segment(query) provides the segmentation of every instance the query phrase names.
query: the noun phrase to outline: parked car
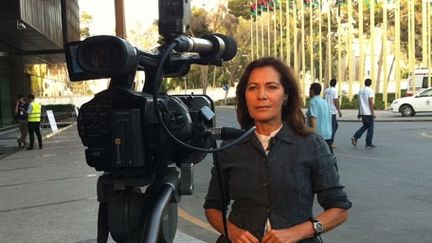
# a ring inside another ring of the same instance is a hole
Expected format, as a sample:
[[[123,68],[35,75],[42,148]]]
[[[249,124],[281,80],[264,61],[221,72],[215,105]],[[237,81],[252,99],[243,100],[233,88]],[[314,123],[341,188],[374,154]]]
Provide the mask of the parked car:
[[[428,88],[418,93],[414,96],[400,98],[393,101],[390,107],[391,112],[400,113],[403,117],[409,116],[413,116],[417,113],[424,112],[432,112],[432,88]]]

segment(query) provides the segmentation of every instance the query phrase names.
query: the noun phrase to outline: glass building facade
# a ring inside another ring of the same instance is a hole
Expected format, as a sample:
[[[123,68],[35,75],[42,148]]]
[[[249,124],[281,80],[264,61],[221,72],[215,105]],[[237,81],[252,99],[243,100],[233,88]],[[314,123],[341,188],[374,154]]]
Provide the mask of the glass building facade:
[[[63,42],[79,40],[79,11],[78,0],[12,0],[10,1],[0,1],[0,117],[0,129],[10,126],[15,124],[14,111],[17,95],[20,94],[26,95],[31,93],[33,89],[32,74],[27,71],[29,65],[60,65],[65,62],[63,51]]]

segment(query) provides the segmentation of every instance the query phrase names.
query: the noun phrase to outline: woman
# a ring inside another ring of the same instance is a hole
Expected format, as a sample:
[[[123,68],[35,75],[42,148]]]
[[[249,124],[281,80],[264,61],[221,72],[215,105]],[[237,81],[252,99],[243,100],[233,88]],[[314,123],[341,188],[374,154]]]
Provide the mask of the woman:
[[[219,153],[222,175],[222,181],[225,197],[225,205],[234,200],[228,220],[228,233],[231,242],[319,242],[318,235],[331,230],[344,222],[347,218],[347,210],[352,206],[340,183],[336,167],[336,160],[321,137],[306,129],[304,116],[301,110],[299,89],[294,75],[280,60],[269,57],[256,60],[248,65],[237,88],[237,116],[241,127],[247,129],[255,125],[256,129],[255,133],[236,145]],[[208,221],[217,231],[224,233],[221,209],[222,204],[216,174],[212,170],[212,176],[204,207]],[[312,213],[313,201],[315,192],[318,197],[318,201],[325,210],[314,219]],[[226,238],[222,235],[217,242],[226,242]]]

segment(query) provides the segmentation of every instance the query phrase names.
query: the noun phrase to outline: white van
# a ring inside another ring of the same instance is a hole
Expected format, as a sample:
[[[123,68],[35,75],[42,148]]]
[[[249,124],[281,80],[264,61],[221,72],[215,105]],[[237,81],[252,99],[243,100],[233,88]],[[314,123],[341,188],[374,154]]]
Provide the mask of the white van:
[[[427,68],[418,68],[414,70],[414,75],[411,74],[408,78],[407,96],[411,96],[429,87],[429,82],[428,77],[429,73]],[[412,86],[415,85],[415,91],[413,92]],[[432,77],[432,70],[430,70],[431,79]]]

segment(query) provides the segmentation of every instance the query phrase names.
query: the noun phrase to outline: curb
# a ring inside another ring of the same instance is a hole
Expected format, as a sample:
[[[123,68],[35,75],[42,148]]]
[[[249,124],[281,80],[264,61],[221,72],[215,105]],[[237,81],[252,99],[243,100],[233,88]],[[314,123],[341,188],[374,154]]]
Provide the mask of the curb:
[[[72,122],[72,123],[60,129],[56,132],[52,132],[44,136],[44,138],[49,138],[62,132],[65,130],[69,129],[69,128],[75,124],[76,124],[76,122]]]
[[[432,117],[424,119],[407,118],[397,117],[398,118],[380,119],[375,119],[374,122],[432,122]],[[337,119],[338,122],[361,122],[361,119],[353,118],[355,119]],[[218,106],[216,107],[220,109],[231,110],[235,110],[235,108],[234,107],[226,106]]]

